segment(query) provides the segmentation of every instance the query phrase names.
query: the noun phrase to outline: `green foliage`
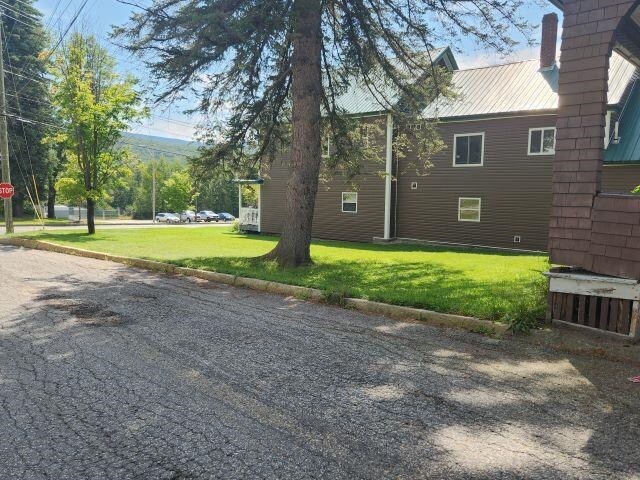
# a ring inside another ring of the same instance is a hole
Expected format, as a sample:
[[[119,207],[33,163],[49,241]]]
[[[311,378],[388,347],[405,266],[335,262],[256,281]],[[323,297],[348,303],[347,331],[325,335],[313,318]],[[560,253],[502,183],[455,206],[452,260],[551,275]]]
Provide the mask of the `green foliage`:
[[[177,212],[188,209],[191,203],[193,192],[193,187],[190,176],[187,171],[183,170],[174,172],[162,185],[162,197],[167,210],[171,212]]]
[[[126,150],[118,146],[122,131],[146,113],[140,106],[140,98],[135,89],[136,81],[132,78],[121,79],[115,70],[115,61],[94,37],[74,34],[59,54],[55,56],[51,72],[53,76],[52,98],[61,127],[59,131],[49,137],[48,142],[65,150],[68,164],[62,175],[64,182],[60,184],[83,189],[83,197],[90,204],[106,199],[110,188],[117,188],[129,172],[127,165],[128,157]],[[90,233],[92,219],[88,217]]]
[[[548,293],[548,285],[546,279],[540,275],[530,286],[531,295],[523,297],[516,302],[513,309],[505,317],[505,321],[508,323],[511,330],[516,333],[528,333],[532,330],[540,327],[544,322],[546,311],[546,300]]]
[[[210,209],[217,212],[228,212],[235,216],[238,216],[238,186],[234,182],[234,175],[232,171],[219,166],[213,166],[198,174],[194,167],[190,168],[190,173],[195,178],[196,192],[194,198],[194,202],[199,210],[206,209]]]
[[[632,192],[634,194],[640,194],[640,186],[639,186],[635,188]]]
[[[326,162],[328,169],[339,169],[349,176],[357,174],[365,161],[379,159],[379,155],[359,141],[356,122],[346,116],[337,99],[356,82],[375,96],[382,110],[391,110],[403,125],[414,122],[426,104],[438,97],[451,95],[449,72],[432,62],[433,44],[444,38],[454,42],[462,36],[470,36],[479,43],[505,53],[514,46],[513,34],[528,38],[531,27],[519,14],[521,0],[480,0],[471,2],[406,0],[325,2],[320,0],[241,0],[230,6],[227,0],[208,0],[194,3],[190,0],[156,0],[133,16],[130,24],[114,31],[127,49],[144,57],[153,74],[163,86],[157,97],[162,100],[193,88],[199,95],[201,112],[219,120],[202,133],[209,151],[200,157],[199,164],[207,166],[222,164],[231,167],[243,176],[254,170],[259,162],[273,159],[292,143],[292,86],[296,74],[317,79],[325,130],[334,146],[333,157]],[[318,23],[321,47],[320,58],[309,58],[305,68],[296,72],[294,59],[311,53],[303,51],[294,52],[297,39],[303,34],[311,44],[316,29],[296,30],[311,10],[320,13],[311,20]],[[433,141],[435,130],[428,124],[422,131],[411,135],[421,137],[426,159],[443,145]],[[319,60],[323,79],[314,68]],[[312,141],[321,132],[313,131]]]
[[[73,176],[66,176],[59,179],[56,183],[56,188],[59,202],[66,203],[72,205],[82,205],[85,199],[85,191],[84,187],[77,177]]]
[[[336,300],[342,297],[360,298],[511,323],[517,329],[522,325],[534,326],[543,318],[546,304],[544,271],[549,267],[546,255],[506,253],[491,251],[398,245],[382,245],[329,241],[316,241],[311,245],[314,266],[299,268],[281,268],[274,262],[268,262],[255,258],[271,250],[279,239],[270,236],[234,234],[227,228],[208,228],[188,229],[178,228],[105,230],[90,238],[77,232],[45,232],[37,234],[41,239],[108,253],[172,262],[178,265],[320,289]]]
[[[176,162],[171,162],[161,159],[161,160],[147,164],[139,162],[135,165],[133,176],[135,184],[133,194],[133,202],[131,208],[131,212],[134,218],[139,219],[150,219],[152,216],[152,190],[153,170],[155,165],[156,177],[156,211],[168,211],[168,206],[163,193],[163,187],[165,183],[174,173],[185,168]]]

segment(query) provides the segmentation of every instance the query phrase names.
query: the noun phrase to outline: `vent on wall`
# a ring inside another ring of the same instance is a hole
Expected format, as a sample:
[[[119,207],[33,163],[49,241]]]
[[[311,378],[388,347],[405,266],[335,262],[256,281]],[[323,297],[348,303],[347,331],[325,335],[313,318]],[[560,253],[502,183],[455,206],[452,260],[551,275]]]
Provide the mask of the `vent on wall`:
[[[521,243],[521,236],[517,235],[513,237],[513,242],[516,243]]]
[[[411,185],[411,190],[417,190],[418,186],[418,183],[416,182],[412,182]]]

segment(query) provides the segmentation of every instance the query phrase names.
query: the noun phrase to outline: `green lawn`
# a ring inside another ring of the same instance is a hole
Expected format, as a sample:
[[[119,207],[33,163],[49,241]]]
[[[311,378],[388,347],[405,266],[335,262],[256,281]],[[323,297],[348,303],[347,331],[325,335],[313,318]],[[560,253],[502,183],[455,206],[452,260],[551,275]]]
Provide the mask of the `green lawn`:
[[[92,237],[77,231],[36,232],[25,235],[56,243],[102,252],[170,262],[179,265],[317,288],[331,293],[478,317],[502,321],[518,318],[539,318],[543,316],[545,305],[545,282],[541,273],[549,267],[546,255],[506,253],[490,251],[397,245],[380,245],[327,241],[314,242],[311,252],[316,265],[298,269],[280,269],[273,263],[252,258],[268,252],[277,242],[277,237],[237,234],[226,228],[165,228],[102,230]]]

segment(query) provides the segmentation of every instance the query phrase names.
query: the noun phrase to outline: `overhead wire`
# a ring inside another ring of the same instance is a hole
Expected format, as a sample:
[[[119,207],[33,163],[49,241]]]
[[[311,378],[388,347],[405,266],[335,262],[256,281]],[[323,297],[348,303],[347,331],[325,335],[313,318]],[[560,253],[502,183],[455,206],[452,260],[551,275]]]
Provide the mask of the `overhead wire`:
[[[28,194],[37,216],[44,222],[42,215],[39,209],[40,205],[39,195],[35,175],[31,153],[24,123],[21,124],[22,133],[29,163],[30,171],[38,207],[37,209],[33,198],[27,187],[27,194]],[[9,48],[8,39],[5,34],[3,22],[0,22],[0,33],[5,43],[7,51],[7,60],[14,90],[16,95],[16,104],[18,108],[18,113],[22,118],[22,109],[19,96],[11,59],[11,55],[9,55]]]
[[[83,0],[83,2],[77,10],[66,28],[63,33],[59,36],[58,40],[52,49],[48,52],[46,56],[43,60],[43,64],[44,63],[48,62],[62,42],[73,26],[86,6],[89,0]],[[16,93],[22,93],[22,88],[21,91]]]
[[[10,15],[5,12],[4,9],[6,7],[0,7],[0,14],[5,17],[10,18],[16,22],[32,28],[36,28],[36,25],[29,23],[26,22]]]

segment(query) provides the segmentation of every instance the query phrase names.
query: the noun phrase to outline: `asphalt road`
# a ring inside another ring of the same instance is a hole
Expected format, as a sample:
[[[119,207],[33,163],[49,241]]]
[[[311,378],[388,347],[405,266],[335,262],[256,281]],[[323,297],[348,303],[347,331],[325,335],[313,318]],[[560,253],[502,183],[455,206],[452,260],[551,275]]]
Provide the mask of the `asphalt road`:
[[[493,340],[477,335],[372,317],[346,310],[194,280],[151,274],[112,263],[0,246],[1,307],[0,314],[0,479],[71,479],[310,478],[559,479],[639,479],[640,470],[640,388],[625,379],[635,372],[627,365],[556,354],[514,342]]]

